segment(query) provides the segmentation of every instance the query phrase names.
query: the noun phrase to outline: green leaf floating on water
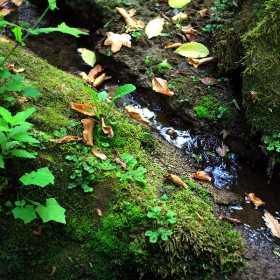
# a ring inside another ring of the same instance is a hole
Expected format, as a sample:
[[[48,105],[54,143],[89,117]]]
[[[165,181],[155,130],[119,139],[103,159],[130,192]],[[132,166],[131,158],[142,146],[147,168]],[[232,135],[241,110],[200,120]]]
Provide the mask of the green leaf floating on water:
[[[209,53],[209,52],[208,48],[203,45],[203,44],[195,42],[191,42],[183,44],[181,46],[174,51],[174,53],[176,53],[182,56],[190,58],[199,58],[206,57]]]
[[[171,6],[173,8],[181,8],[185,6],[186,5],[192,1],[190,0],[169,0],[168,2],[169,6]]]
[[[79,52],[82,54],[82,59],[88,64],[93,67],[95,65],[96,61],[96,56],[94,52],[90,50],[88,50],[84,48],[79,48],[78,51]]]

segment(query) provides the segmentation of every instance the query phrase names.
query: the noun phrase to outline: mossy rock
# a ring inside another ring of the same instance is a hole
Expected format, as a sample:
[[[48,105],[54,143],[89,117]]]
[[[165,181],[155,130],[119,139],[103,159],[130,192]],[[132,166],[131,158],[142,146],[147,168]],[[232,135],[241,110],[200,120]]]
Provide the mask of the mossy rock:
[[[148,128],[133,121],[120,112],[114,111],[112,118],[115,137],[109,141],[104,134],[95,130],[95,147],[109,158],[103,161],[95,157],[90,150],[81,143],[55,144],[51,139],[64,128],[67,134],[82,135],[82,126],[77,124],[83,117],[70,109],[69,101],[93,104],[91,96],[88,91],[84,89],[82,80],[58,70],[39,58],[18,48],[8,62],[26,69],[22,74],[27,85],[34,86],[41,92],[40,98],[9,108],[14,111],[22,110],[27,107],[35,107],[36,111],[29,120],[34,124],[34,136],[40,140],[40,144],[31,148],[39,154],[35,160],[19,160],[12,158],[6,162],[6,169],[1,171],[1,177],[5,176],[9,181],[6,198],[1,196],[0,205],[0,226],[1,232],[0,255],[0,277],[23,279],[47,279],[51,273],[53,279],[76,279],[81,278],[104,279],[133,279],[142,276],[152,279],[159,277],[205,279],[217,271],[227,274],[242,267],[245,263],[242,257],[243,249],[243,241],[239,233],[233,231],[231,225],[214,217],[214,207],[206,191],[196,183],[185,180],[189,186],[188,190],[178,187],[162,178],[167,170],[150,155],[157,152],[157,142],[152,136]],[[15,220],[11,213],[13,202],[21,198],[43,203],[47,197],[54,197],[66,211],[66,225],[53,222],[43,224],[39,218],[26,225],[20,220]],[[22,187],[17,179],[25,173],[45,166],[49,167],[55,177],[55,184],[42,189],[36,186]],[[89,167],[94,170],[94,178],[88,184],[94,191],[85,193],[79,185],[72,189],[68,189],[73,173],[81,167],[85,175]],[[125,154],[133,157],[134,167],[125,171],[114,160],[111,150],[115,150],[121,155]],[[172,210],[176,219],[175,223],[163,222],[162,218],[156,219],[148,218],[147,213],[154,207],[160,207],[162,217]],[[160,234],[157,243],[151,243],[145,233],[148,229],[156,232],[159,228],[172,231],[167,240],[162,240]],[[8,43],[0,42],[1,53],[5,55],[13,47]],[[43,229],[43,236],[31,234],[41,225]],[[168,188],[168,199],[161,199],[162,191]],[[77,161],[66,160],[66,156],[76,156]],[[96,208],[102,210],[103,216],[97,216]],[[205,219],[201,224],[197,217],[197,213]],[[104,142],[108,143],[109,147],[104,147]],[[195,194],[198,189],[201,196]]]

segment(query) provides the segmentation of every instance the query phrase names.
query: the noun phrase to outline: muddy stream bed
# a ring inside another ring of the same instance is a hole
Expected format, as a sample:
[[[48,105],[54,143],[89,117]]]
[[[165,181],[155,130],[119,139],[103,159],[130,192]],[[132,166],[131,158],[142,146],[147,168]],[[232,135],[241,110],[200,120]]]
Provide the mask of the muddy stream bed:
[[[150,127],[154,134],[161,137],[175,147],[179,164],[183,163],[192,167],[194,171],[200,169],[210,173],[213,178],[213,182],[209,182],[216,195],[217,213],[241,220],[243,224],[234,224],[234,228],[242,233],[246,244],[245,258],[250,264],[242,274],[233,275],[228,279],[280,279],[280,258],[273,254],[273,250],[280,252],[280,241],[270,233],[263,219],[264,210],[268,210],[280,223],[280,178],[274,176],[269,185],[265,166],[260,160],[253,163],[251,160],[230,149],[226,157],[219,157],[215,149],[222,145],[222,134],[210,133],[187,123],[178,114],[165,111],[166,107],[163,103],[158,103],[158,99],[149,99],[149,95],[144,95],[138,89],[135,93],[120,100],[117,105],[121,111],[126,103],[142,109],[149,113]],[[93,49],[91,41],[86,37],[77,39],[67,35],[54,33],[30,38],[26,41],[27,47],[37,55],[45,59],[51,64],[71,74],[75,74],[77,70],[87,72],[92,68],[84,64],[77,51],[80,46]],[[23,4],[13,16],[15,20],[35,23],[42,11]],[[65,20],[69,26],[79,27],[74,18],[63,18],[62,14],[50,14],[42,21],[42,26],[55,26]],[[116,72],[112,71],[113,66],[107,71],[114,76],[112,80],[108,82],[100,89],[111,90],[114,86],[128,82],[118,78]],[[266,203],[264,207],[257,208],[251,203],[245,201],[245,193],[254,193]],[[99,27],[97,23],[91,30],[90,37],[94,36],[95,32]],[[133,84],[138,82],[136,76],[133,80],[128,81]],[[124,72],[130,70],[123,67]],[[102,58],[99,64],[103,65]],[[122,73],[123,78],[127,73]]]

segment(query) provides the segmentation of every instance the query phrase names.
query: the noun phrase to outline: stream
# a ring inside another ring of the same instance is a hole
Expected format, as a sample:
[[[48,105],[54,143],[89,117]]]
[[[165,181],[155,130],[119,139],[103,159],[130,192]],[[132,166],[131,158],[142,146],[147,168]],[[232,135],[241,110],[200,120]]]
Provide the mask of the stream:
[[[272,251],[274,250],[280,253],[280,240],[273,236],[270,230],[267,228],[263,219],[264,210],[266,210],[280,222],[280,184],[278,178],[274,177],[268,186],[268,178],[266,172],[266,167],[259,163],[254,164],[229,151],[225,157],[220,157],[215,150],[222,145],[223,137],[216,137],[193,132],[191,127],[187,127],[179,121],[176,126],[170,124],[160,106],[151,105],[149,100],[144,100],[136,91],[135,93],[118,101],[117,106],[121,109],[128,104],[145,110],[153,133],[158,134],[179,150],[186,163],[192,165],[196,170],[200,169],[210,173],[213,178],[213,182],[208,183],[214,185],[217,189],[226,190],[245,198],[246,194],[253,193],[263,201],[265,202],[265,206],[257,208],[251,203],[247,203],[244,199],[239,205],[219,205],[221,214],[240,220],[243,224],[234,224],[235,229],[241,232],[246,241],[248,246],[254,246],[264,258],[269,259],[273,255]],[[51,34],[34,37],[30,36],[26,42],[27,47],[36,54],[41,57],[46,59],[49,63],[71,74],[78,70],[88,72],[91,68],[83,63],[77,51],[78,47],[86,47],[86,42],[85,38],[77,39],[67,35],[55,33],[55,36]],[[17,16],[19,20],[32,21],[37,18],[39,13],[35,10],[28,7],[22,6]],[[47,17],[44,21],[48,24],[54,19]],[[55,20],[62,22],[61,18]],[[103,89],[106,89],[107,84]]]

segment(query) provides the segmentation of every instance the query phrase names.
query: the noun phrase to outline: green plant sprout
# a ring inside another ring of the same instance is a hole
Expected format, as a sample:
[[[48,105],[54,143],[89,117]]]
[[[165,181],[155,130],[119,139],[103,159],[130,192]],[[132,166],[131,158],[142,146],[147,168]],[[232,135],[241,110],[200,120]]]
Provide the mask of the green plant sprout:
[[[37,218],[36,211],[42,219],[44,223],[52,220],[58,222],[66,224],[65,215],[65,209],[59,205],[55,198],[50,198],[46,199],[46,205],[33,201],[26,198],[22,200],[15,201],[15,207],[12,211],[14,218],[18,218],[23,220],[25,224],[30,222],[36,218]],[[38,169],[37,172],[33,171],[22,176],[19,180],[22,182],[23,186],[33,185],[38,186],[43,188],[49,184],[54,184],[54,177],[48,168],[44,167],[45,168]],[[33,205],[29,204],[26,205],[26,200],[33,204]],[[36,208],[34,209],[35,204]]]
[[[151,243],[155,243],[157,242],[159,237],[164,241],[168,240],[168,236],[172,235],[173,234],[172,230],[168,230],[163,227],[167,225],[168,223],[173,224],[177,221],[174,217],[175,213],[172,211],[168,211],[165,216],[162,216],[161,211],[162,210],[159,206],[151,207],[151,211],[148,212],[147,215],[150,218],[155,219],[160,226],[156,231],[149,230],[145,232],[145,236],[148,236]]]
[[[160,70],[163,68],[172,69],[172,67],[167,61],[167,59],[166,59],[157,65],[157,70],[158,68],[159,72],[163,72]]]

